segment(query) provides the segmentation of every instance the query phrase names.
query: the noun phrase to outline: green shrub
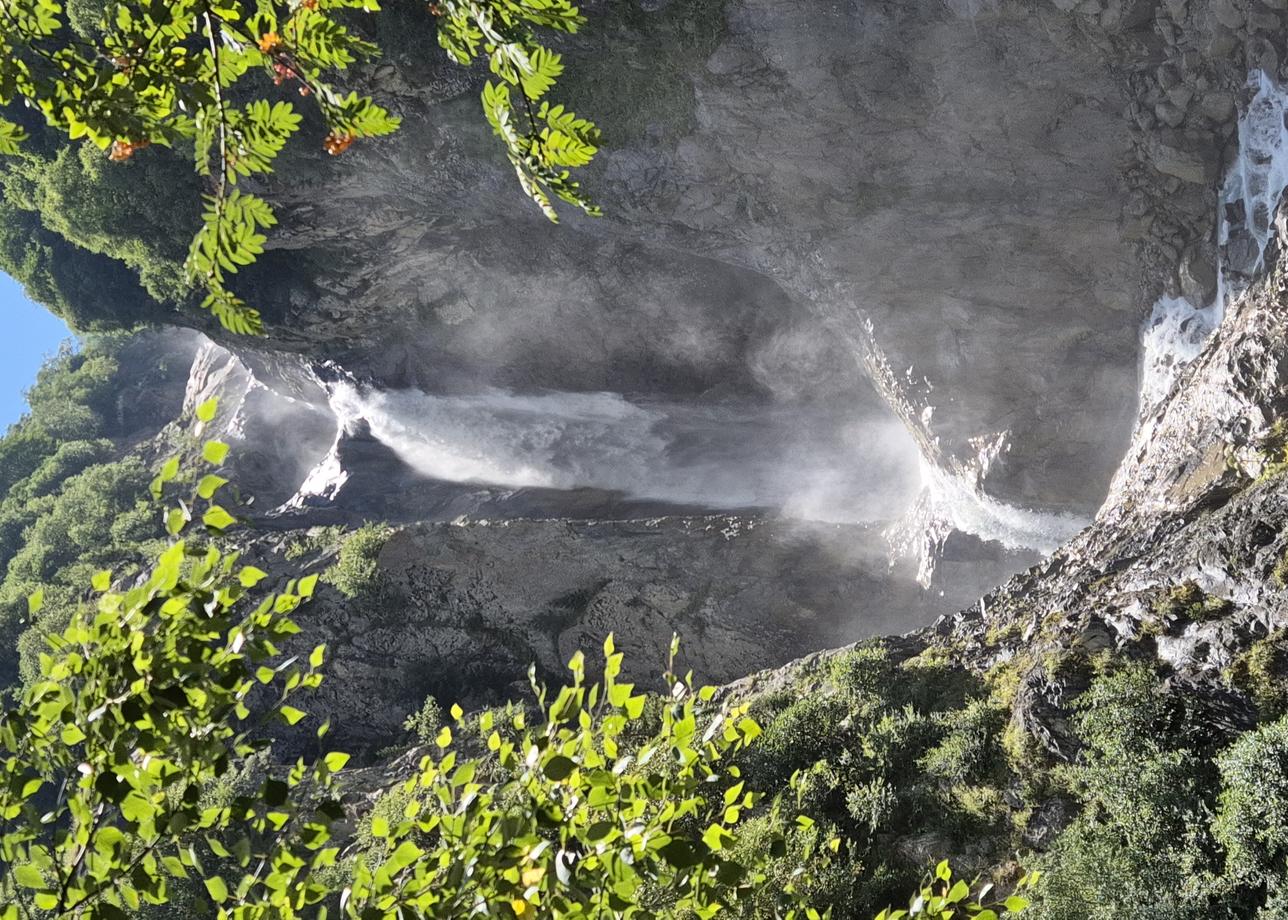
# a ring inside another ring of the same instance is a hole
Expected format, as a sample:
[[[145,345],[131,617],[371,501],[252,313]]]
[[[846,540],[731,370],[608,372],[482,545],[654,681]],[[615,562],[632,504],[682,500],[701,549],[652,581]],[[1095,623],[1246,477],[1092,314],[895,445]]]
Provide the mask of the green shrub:
[[[1059,837],[1043,861],[1044,883],[1039,889],[1038,916],[1052,920],[1140,916],[1176,918],[1180,920],[1237,916],[1212,883],[1219,869],[1209,823],[1216,783],[1208,752],[1190,748],[1191,736],[1172,730],[1184,724],[1183,702],[1165,693],[1158,677],[1145,665],[1131,664],[1099,675],[1077,702],[1077,734],[1085,745],[1077,763],[1063,771],[1063,778],[1081,803],[1081,813]]]
[[[305,533],[290,540],[285,546],[284,557],[290,562],[309,555],[333,551],[343,545],[345,530],[339,525],[312,528]]]
[[[782,787],[795,771],[808,769],[844,748],[848,734],[842,726],[849,712],[845,702],[837,696],[817,694],[796,700],[777,713],[766,718],[763,736],[750,753],[746,766],[747,773],[762,788]]]
[[[941,718],[947,730],[946,736],[920,760],[919,765],[928,775],[952,784],[983,780],[996,773],[1000,747],[1000,735],[1008,714],[985,699],[971,700],[963,709],[953,711]]]
[[[1181,623],[1204,622],[1226,616],[1233,608],[1233,604],[1226,600],[1208,595],[1194,582],[1189,581],[1168,590],[1156,598],[1152,606],[1153,611],[1160,619],[1175,620]]]
[[[323,579],[334,586],[347,598],[378,599],[384,591],[385,583],[378,561],[379,555],[394,531],[388,525],[377,523],[367,523],[352,532],[341,545],[337,562],[324,573]]]
[[[420,744],[425,745],[432,743],[438,735],[443,725],[443,713],[441,707],[433,696],[429,696],[418,711],[408,716],[404,723],[404,729],[412,734]]]
[[[833,658],[830,664],[830,673],[833,681],[841,692],[849,695],[859,707],[871,704],[883,705],[891,697],[898,674],[885,645],[879,642],[864,643]]]
[[[1288,631],[1280,630],[1253,644],[1232,663],[1225,676],[1232,686],[1248,695],[1253,700],[1262,719],[1274,719],[1288,712]]]
[[[883,776],[878,776],[852,787],[846,796],[845,803],[847,813],[857,827],[866,829],[870,834],[874,834],[879,830],[890,826],[899,804],[899,797],[896,788]]]
[[[1217,759],[1222,782],[1218,817],[1214,825],[1217,838],[1226,851],[1227,875],[1241,883],[1277,889],[1288,885],[1288,718],[1283,718],[1242,736]]]

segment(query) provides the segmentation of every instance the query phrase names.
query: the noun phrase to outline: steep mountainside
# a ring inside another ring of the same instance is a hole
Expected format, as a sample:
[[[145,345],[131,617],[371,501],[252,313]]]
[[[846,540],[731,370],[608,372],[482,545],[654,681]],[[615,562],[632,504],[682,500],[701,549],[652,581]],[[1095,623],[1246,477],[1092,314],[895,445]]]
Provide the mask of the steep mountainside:
[[[1017,548],[1052,550],[1098,507],[1129,436],[1136,406],[1137,328],[1148,303],[1164,290],[1206,304],[1216,292],[1217,184],[1238,148],[1235,126],[1251,68],[1276,76],[1285,55],[1282,9],[1260,0],[991,2],[856,0],[808,8],[743,0],[691,4],[614,1],[590,6],[595,27],[567,47],[572,101],[604,124],[608,145],[591,180],[609,211],[604,220],[571,220],[555,232],[522,208],[475,109],[476,80],[422,53],[433,25],[402,11],[381,22],[390,60],[360,75],[406,119],[400,135],[333,158],[296,154],[276,180],[286,219],[250,289],[271,322],[267,342],[227,341],[271,387],[299,400],[301,373],[329,382],[348,378],[378,394],[420,392],[436,397],[610,392],[670,419],[687,413],[734,414],[811,411],[864,428],[897,420],[909,434],[887,435],[910,461],[901,475],[870,474],[884,491],[926,491],[895,543],[929,561],[955,528]],[[158,297],[173,260],[174,225],[189,205],[157,195],[173,165],[159,153],[129,168],[142,189],[81,156],[30,163],[6,178],[7,202],[65,240],[12,251],[13,267],[71,263],[89,249],[126,260]],[[72,207],[97,216],[108,199],[137,211],[128,224],[78,232],[51,216]],[[847,495],[842,520],[871,522],[899,515],[860,492]],[[202,325],[201,316],[139,299],[133,314]],[[780,504],[780,493],[768,488],[742,501],[706,503],[705,511]],[[569,499],[575,514],[623,516],[602,503],[591,512],[583,495]],[[1251,269],[1228,250],[1226,274]],[[60,302],[93,294],[61,286]],[[311,387],[319,408],[335,396]]]
[[[294,153],[272,188],[286,219],[250,286],[270,325],[264,340],[233,339],[181,305],[173,241],[187,204],[156,195],[174,161],[140,158],[134,187],[90,155],[41,152],[1,173],[7,221],[0,260],[59,310],[108,327],[142,319],[205,329],[143,333],[57,365],[29,419],[0,441],[4,682],[29,680],[40,634],[77,604],[84,576],[109,563],[128,577],[158,528],[143,494],[161,458],[199,452],[192,410],[218,396],[213,433],[230,443],[247,559],[279,573],[324,572],[298,648],[328,643],[330,673],[307,720],[275,737],[277,757],[297,754],[324,717],[366,761],[351,777],[355,815],[398,802],[388,787],[416,763],[407,716],[458,700],[475,709],[521,696],[528,668],[556,680],[568,655],[614,631],[633,678],[649,686],[675,631],[699,680],[725,684],[716,700],[749,699],[766,732],[739,764],[756,787],[782,794],[796,776],[800,808],[848,842],[816,893],[843,918],[876,912],[939,857],[1007,883],[1019,862],[1047,868],[1038,917],[1288,918],[1288,202],[1288,4],[1281,0],[853,0],[808,4],[739,0],[605,0],[590,5],[596,28],[567,43],[572,102],[604,123],[609,143],[590,178],[609,214],[552,228],[522,209],[476,112],[477,79],[422,55],[430,26],[400,10],[384,28],[390,59],[359,74],[405,117],[404,131],[331,162]],[[21,599],[42,578],[57,586],[46,614],[33,624]],[[120,199],[137,206],[136,220],[112,233],[94,223]],[[89,215],[79,228],[55,217],[79,206]],[[807,850],[800,832],[780,868]]]

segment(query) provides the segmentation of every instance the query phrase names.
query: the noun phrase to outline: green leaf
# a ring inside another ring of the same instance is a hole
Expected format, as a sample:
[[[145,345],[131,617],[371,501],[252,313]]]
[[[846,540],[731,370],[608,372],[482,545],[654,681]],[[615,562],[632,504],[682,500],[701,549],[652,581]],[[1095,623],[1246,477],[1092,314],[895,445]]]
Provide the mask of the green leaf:
[[[528,99],[536,101],[546,94],[554,84],[563,71],[562,56],[542,46],[535,46],[527,56],[528,69],[519,71],[519,82]]]
[[[267,573],[257,567],[251,566],[245,566],[239,571],[238,576],[239,583],[244,587],[249,588],[253,588],[267,577]]]
[[[712,824],[707,828],[702,837],[703,841],[713,852],[722,850],[727,842],[731,842],[733,838],[730,834],[717,824]]]
[[[178,475],[180,468],[180,461],[178,457],[171,457],[164,462],[158,475],[162,482],[168,482],[174,480]]]
[[[189,520],[188,515],[183,509],[176,508],[169,510],[166,514],[165,524],[167,532],[173,536],[179,534],[184,528]]]
[[[207,423],[211,422],[214,418],[216,414],[219,400],[215,397],[204,402],[198,406],[195,413],[197,418],[200,422]]]
[[[86,738],[84,731],[74,724],[65,724],[60,733],[60,739],[64,745],[69,747],[83,742]]]
[[[204,884],[212,900],[218,903],[222,903],[228,899],[229,895],[228,890],[223,880],[218,876],[213,876],[204,880]]]
[[[0,155],[13,155],[19,153],[21,149],[21,143],[28,138],[27,132],[15,123],[0,117]]]
[[[44,600],[44,596],[43,587],[30,594],[27,599],[27,607],[29,616],[33,616],[39,612],[43,606]]]
[[[229,451],[229,446],[225,443],[220,441],[212,440],[204,444],[202,453],[205,460],[209,463],[216,466],[223,464],[226,457]]]
[[[225,329],[239,335],[259,335],[263,333],[263,323],[258,311],[250,307],[240,298],[231,292],[221,287],[215,287],[209,291],[202,304],[202,308],[210,311]]]
[[[35,866],[28,864],[20,864],[11,868],[12,876],[19,886],[31,889],[44,889],[46,885],[43,875]]]
[[[305,717],[306,713],[288,705],[282,705],[279,710],[281,715],[288,725],[295,725]]]
[[[215,474],[206,474],[199,482],[197,488],[197,493],[199,497],[206,500],[210,500],[218,489],[228,482],[228,480]]]
[[[236,524],[236,519],[220,506],[214,504],[203,514],[202,521],[205,526],[216,531],[222,531]]]
[[[166,871],[172,876],[178,878],[188,878],[188,874],[181,860],[173,856],[161,856],[161,862]]]

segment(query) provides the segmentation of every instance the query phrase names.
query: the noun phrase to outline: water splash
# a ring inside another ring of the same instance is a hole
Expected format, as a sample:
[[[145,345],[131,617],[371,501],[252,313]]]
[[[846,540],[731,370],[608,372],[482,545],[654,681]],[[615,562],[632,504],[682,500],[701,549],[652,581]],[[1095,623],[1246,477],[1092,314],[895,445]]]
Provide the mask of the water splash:
[[[1047,555],[1065,543],[1089,523],[1086,519],[1073,514],[1038,511],[995,499],[980,489],[971,487],[963,478],[923,463],[921,469],[929,505],[935,515],[959,531],[1001,544],[1010,550],[1031,550]]]

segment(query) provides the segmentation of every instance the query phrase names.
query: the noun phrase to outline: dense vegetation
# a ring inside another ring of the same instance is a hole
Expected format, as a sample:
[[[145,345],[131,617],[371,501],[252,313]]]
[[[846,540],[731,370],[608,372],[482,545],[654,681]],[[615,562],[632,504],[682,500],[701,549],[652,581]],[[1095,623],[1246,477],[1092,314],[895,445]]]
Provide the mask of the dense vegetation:
[[[815,876],[816,898],[844,915],[862,915],[901,887],[926,851],[953,855],[955,863],[975,871],[1004,870],[1018,852],[1027,865],[1042,870],[1032,916],[1061,920],[1134,916],[1181,918],[1284,917],[1288,860],[1288,720],[1282,716],[1286,670],[1281,636],[1259,643],[1229,673],[1233,688],[1224,695],[1170,679],[1165,668],[1118,655],[1073,654],[1065,661],[1007,663],[981,678],[950,664],[946,652],[934,648],[900,661],[879,641],[836,657],[823,669],[801,675],[801,684],[762,700],[752,710],[766,725],[763,739],[744,759],[748,778],[763,788],[779,788],[797,772],[802,806],[823,831],[847,840],[839,859]],[[1062,670],[1087,687],[1074,703],[1077,754],[1069,761],[1044,748],[1011,721],[1018,677],[1031,666]],[[1242,714],[1237,689],[1267,700],[1258,720]]]
[[[0,687],[34,677],[42,632],[62,630],[83,593],[88,575],[108,565],[125,573],[131,565],[143,562],[164,534],[147,494],[152,471],[130,448],[155,433],[165,419],[156,419],[157,398],[146,396],[151,386],[163,382],[173,391],[172,374],[184,367],[167,367],[162,351],[141,350],[126,339],[91,340],[78,353],[66,347],[42,369],[28,395],[30,411],[0,438],[0,661]],[[45,591],[46,604],[35,622],[27,616],[26,597],[40,587]],[[149,371],[129,366],[141,360],[155,364]],[[173,414],[178,405],[162,405]]]
[[[652,699],[619,679],[623,658],[606,639],[601,682],[588,682],[580,652],[570,663],[570,681],[551,691],[535,685],[536,709],[514,707],[469,717],[453,706],[454,727],[443,724],[409,778],[371,811],[353,845],[342,848],[345,811],[337,776],[350,758],[333,750],[278,766],[271,761],[271,722],[297,725],[306,714],[294,704],[321,681],[326,648],[318,646],[303,660],[280,649],[300,629],[292,615],[317,589],[317,574],[278,584],[222,546],[235,518],[219,504],[227,445],[208,440],[200,450],[208,468],[187,497],[163,516],[170,539],[138,578],[103,569],[88,576],[92,591],[39,656],[39,673],[0,720],[0,849],[2,920],[37,917],[115,920],[126,916],[313,917],[334,910],[349,918],[712,916],[746,909],[790,920],[829,914],[810,906],[814,870],[827,870],[842,841],[817,834],[809,816],[785,814],[786,797],[765,804],[734,762],[762,733],[746,706],[668,673],[669,695]],[[985,920],[1027,904],[1015,895],[994,910],[941,863],[906,911],[882,912],[882,917],[973,916]],[[148,485],[153,497],[186,478],[176,457]],[[197,409],[203,425],[216,413],[213,401]],[[43,609],[40,589],[28,601],[33,617]]]

